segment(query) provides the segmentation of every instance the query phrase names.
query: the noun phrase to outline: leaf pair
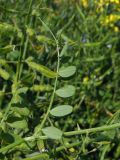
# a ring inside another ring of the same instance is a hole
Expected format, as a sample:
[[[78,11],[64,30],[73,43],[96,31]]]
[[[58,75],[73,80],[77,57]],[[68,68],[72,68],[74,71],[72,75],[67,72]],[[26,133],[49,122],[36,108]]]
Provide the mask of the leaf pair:
[[[40,64],[38,64],[32,61],[32,60],[28,60],[26,61],[29,67],[33,69],[34,69],[39,72],[45,76],[49,78],[54,78],[58,75],[63,78],[66,78],[70,77],[75,74],[76,70],[76,67],[74,66],[70,66],[65,68],[65,67],[60,69],[58,73],[57,75],[57,73],[52,71],[48,68]],[[54,108],[50,111],[50,114],[57,117],[62,117],[67,115],[71,113],[73,109],[73,107],[69,105],[60,105]],[[55,127],[51,126],[52,127],[47,127],[42,129],[43,133],[49,138],[56,139],[61,139],[63,133],[62,132],[62,131]],[[67,98],[73,96],[75,93],[75,87],[71,85],[67,85],[67,86],[61,88],[57,90],[56,91],[56,95],[60,96],[58,97]],[[31,89],[36,90],[41,90],[44,88],[40,86],[35,86]]]
[[[54,108],[50,111],[50,114],[57,117],[62,117],[67,115],[71,113],[73,109],[73,107],[69,105],[62,105],[58,106]],[[49,138],[54,139],[58,139],[58,140],[62,138],[63,132],[59,129],[55,127],[51,126],[52,127],[47,127],[42,129],[42,132]],[[69,86],[66,86],[57,90],[56,89],[56,94],[61,97],[63,98],[67,98],[73,96],[75,93],[75,87],[71,85],[67,85]]]

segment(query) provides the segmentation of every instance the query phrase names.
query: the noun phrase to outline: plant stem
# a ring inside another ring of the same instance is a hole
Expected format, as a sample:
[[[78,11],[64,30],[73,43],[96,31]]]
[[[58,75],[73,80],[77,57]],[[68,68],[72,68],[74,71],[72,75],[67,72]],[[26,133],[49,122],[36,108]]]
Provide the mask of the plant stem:
[[[64,145],[66,146],[61,146],[56,148],[56,152],[60,152],[60,151],[65,149],[66,147],[67,149],[70,148],[80,145],[81,142],[79,141],[77,142],[76,142],[69,144]]]
[[[120,128],[120,123],[115,123],[117,124],[107,125],[103,126],[94,128],[86,129],[76,131],[64,132],[64,136],[68,136],[66,137],[70,136],[82,134],[86,134],[93,133],[97,132],[110,130],[118,128]]]
[[[39,160],[49,160],[49,155],[46,153],[39,153],[41,154],[37,154],[37,155],[26,158],[22,159],[25,160],[38,160],[39,157]]]
[[[25,58],[27,51],[28,43],[29,39],[29,35],[28,34],[24,43],[25,35],[22,39],[22,43],[21,41],[22,45],[24,45],[24,46],[23,54],[21,49],[21,54],[18,61],[17,69],[16,73],[17,71],[16,76],[16,80],[17,82],[20,78],[22,71],[23,67],[23,63],[22,62]],[[33,1],[34,0],[30,0],[30,2],[27,16],[25,21],[25,25],[29,25],[30,21],[29,18],[30,20],[30,15],[32,7]]]
[[[17,85],[19,81],[21,73],[22,73],[23,65],[23,63],[22,63],[25,58],[27,50],[29,37],[28,34],[25,42],[24,45],[24,49],[23,54],[22,56],[22,51],[18,61],[17,66],[16,73],[16,77],[14,83],[16,86],[16,91],[17,89]],[[7,118],[7,114],[8,116],[9,111],[14,100],[15,95],[16,97],[17,92],[15,92],[11,100],[8,105],[8,107],[7,107],[3,117],[1,121],[1,125]],[[33,2],[33,0],[31,0],[30,3],[28,13],[26,20],[27,25],[29,23],[28,19],[29,21],[32,6]],[[22,41],[24,42],[23,40],[25,39],[23,37]]]
[[[80,135],[83,134],[94,133],[99,132],[106,131],[114,129],[120,128],[120,123],[115,123],[117,124],[107,125],[103,126],[94,128],[86,129],[75,131],[65,132],[64,131],[63,136],[69,137],[70,136]],[[25,141],[35,141],[37,139],[50,139],[46,136],[40,136],[36,137],[34,136],[30,136],[32,137],[27,137],[23,139],[25,140],[21,140],[16,142],[12,144],[10,144],[7,146],[0,149],[0,153],[4,152],[22,143]],[[58,151],[60,150],[59,148]]]
[[[18,145],[19,145],[25,141],[23,140],[18,140],[17,142],[13,143],[1,148],[0,151],[0,153],[3,153],[17,146]]]
[[[21,64],[19,70],[19,78],[20,78],[22,73],[23,65],[22,60],[23,62],[26,56],[28,44],[29,40],[29,37],[28,34],[24,45],[24,49],[21,62],[20,61]]]
[[[25,24],[27,25],[31,25],[31,21],[32,17],[31,16],[31,12],[32,8],[33,0],[31,0],[29,5],[28,14],[27,15]],[[24,44],[24,48],[23,53],[21,57],[21,60],[19,61],[24,61],[26,56],[28,45],[29,39],[29,35],[27,34],[26,40]],[[23,63],[21,63],[19,70],[19,78],[20,78],[22,73],[23,67]]]
[[[37,160],[39,158],[49,158],[48,154],[43,152],[43,153],[38,154],[32,157],[22,159],[25,160]],[[80,145],[81,142],[77,141],[79,142],[75,142],[70,144],[66,144],[66,148],[68,149],[72,147],[74,147]],[[56,148],[56,152],[59,152],[65,149],[65,147],[63,146],[58,147]]]
[[[43,127],[45,122],[46,122],[47,119],[52,106],[54,100],[56,88],[57,87],[58,75],[58,74],[57,74],[54,85],[54,89],[51,97],[50,103],[48,107],[47,111],[42,121],[38,130],[35,134],[35,135],[41,131],[42,127]],[[59,47],[58,42],[52,31],[50,29],[41,19],[42,18],[39,18],[42,23],[45,27],[51,34],[56,43],[57,55],[57,71],[56,72],[58,73],[60,64],[59,54],[60,55],[59,51]]]

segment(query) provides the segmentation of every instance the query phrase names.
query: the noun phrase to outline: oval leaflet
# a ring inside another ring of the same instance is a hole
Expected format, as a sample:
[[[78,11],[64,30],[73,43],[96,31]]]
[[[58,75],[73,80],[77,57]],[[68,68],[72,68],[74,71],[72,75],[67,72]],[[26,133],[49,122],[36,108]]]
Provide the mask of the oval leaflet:
[[[69,114],[73,111],[73,107],[69,105],[62,105],[58,106],[54,108],[50,111],[50,114],[54,116],[59,117],[65,116]]]
[[[42,131],[48,138],[55,139],[61,139],[63,133],[62,132],[62,131],[55,127],[51,126],[52,127],[47,127],[42,129]]]
[[[71,85],[67,85],[67,86],[61,88],[57,90],[56,89],[56,93],[59,97],[66,98],[73,96],[75,93],[75,87]]]
[[[59,75],[64,78],[70,77],[70,76],[74,75],[76,71],[76,67],[74,66],[69,66],[65,68],[61,68],[59,71]]]

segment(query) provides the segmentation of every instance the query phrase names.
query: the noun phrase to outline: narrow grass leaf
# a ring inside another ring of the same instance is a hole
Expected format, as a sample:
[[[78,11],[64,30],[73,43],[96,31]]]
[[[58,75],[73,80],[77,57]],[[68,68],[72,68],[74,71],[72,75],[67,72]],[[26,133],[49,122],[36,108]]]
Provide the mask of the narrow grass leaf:
[[[69,105],[62,105],[58,106],[54,108],[50,111],[50,114],[54,116],[59,117],[65,116],[71,113],[73,109],[73,107]]]

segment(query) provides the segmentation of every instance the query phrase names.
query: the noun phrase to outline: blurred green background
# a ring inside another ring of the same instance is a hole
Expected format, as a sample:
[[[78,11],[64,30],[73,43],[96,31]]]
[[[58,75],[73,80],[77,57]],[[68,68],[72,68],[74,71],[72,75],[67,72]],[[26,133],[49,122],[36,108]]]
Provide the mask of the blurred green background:
[[[0,0],[0,66],[2,66],[3,60],[8,62],[6,66],[2,67],[8,72],[4,75],[0,72],[0,88],[1,92],[0,105],[0,118],[1,120],[13,94],[13,84],[17,70],[16,64],[20,57],[20,53],[25,52],[26,39],[27,35],[29,37],[26,49],[26,54],[25,58],[32,56],[36,62],[46,66],[52,70],[56,71],[57,60],[56,45],[54,40],[50,33],[41,22],[41,19],[51,30],[59,42],[59,47],[61,55],[60,60],[60,66],[76,65],[77,71],[75,75],[69,79],[59,79],[58,83],[58,87],[60,87],[64,84],[70,84],[76,86],[76,93],[73,97],[66,100],[55,97],[54,105],[62,103],[62,102],[71,104],[74,108],[73,113],[63,118],[50,118],[51,123],[54,123],[56,126],[64,131],[69,131],[101,126],[107,124],[113,124],[120,121],[120,95],[120,24],[120,0],[37,0],[33,0],[31,9],[29,10],[30,0]],[[77,142],[79,139],[80,144],[69,149],[62,150],[58,153],[54,153],[51,148],[58,147],[60,143],[55,141],[44,141],[45,148],[49,149],[51,159],[64,160],[118,160],[120,157],[120,136],[119,129],[110,131],[80,136],[74,136],[69,139],[65,138],[64,141],[71,143]],[[21,137],[29,136],[33,134],[35,128],[39,123],[43,117],[43,113],[45,112],[50,101],[51,89],[44,89],[41,91],[37,92],[29,90],[16,98],[16,102],[22,101],[29,107],[30,115],[24,118],[27,120],[28,128],[21,130],[14,130],[10,128],[5,123],[2,127],[0,144],[1,142],[1,147],[11,143],[7,136],[7,141],[3,133],[17,134]],[[32,71],[24,63],[22,72],[20,74],[20,86],[31,88],[33,84],[42,85],[49,85],[52,89],[54,81]],[[38,151],[38,147],[34,141],[35,144],[31,144],[26,146],[22,145],[14,148],[9,152],[0,155],[2,160],[15,160],[26,157],[26,155]],[[7,123],[12,121],[8,120],[13,116],[11,110]],[[46,125],[50,124],[46,121]]]

